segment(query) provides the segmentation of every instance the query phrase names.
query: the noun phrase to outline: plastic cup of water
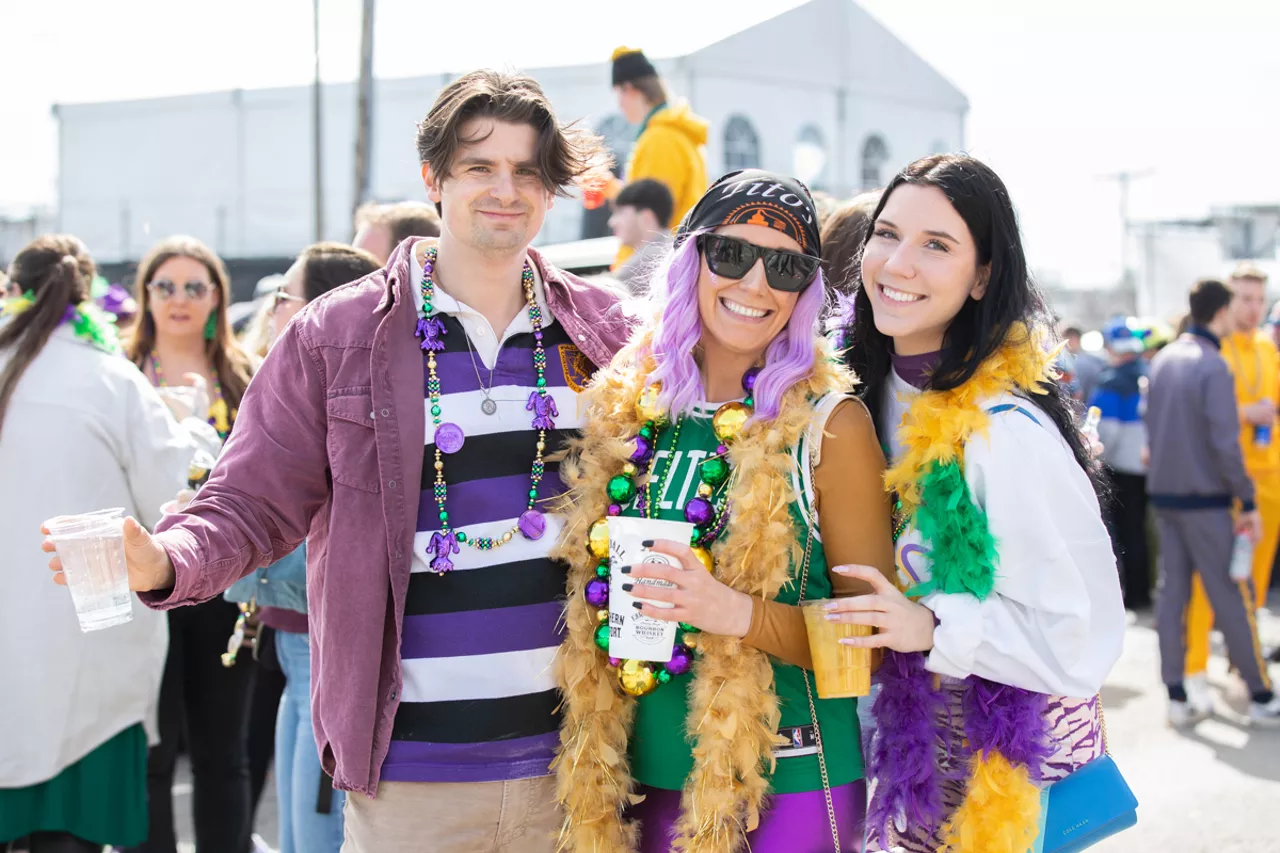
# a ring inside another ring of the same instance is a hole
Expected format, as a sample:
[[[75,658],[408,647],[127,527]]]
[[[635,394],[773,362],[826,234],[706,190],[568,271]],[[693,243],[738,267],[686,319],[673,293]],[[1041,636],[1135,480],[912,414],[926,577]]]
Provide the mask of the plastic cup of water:
[[[86,513],[56,517],[45,522],[58,554],[82,631],[89,632],[129,622],[132,617],[132,596],[129,590],[123,538],[123,507]]]

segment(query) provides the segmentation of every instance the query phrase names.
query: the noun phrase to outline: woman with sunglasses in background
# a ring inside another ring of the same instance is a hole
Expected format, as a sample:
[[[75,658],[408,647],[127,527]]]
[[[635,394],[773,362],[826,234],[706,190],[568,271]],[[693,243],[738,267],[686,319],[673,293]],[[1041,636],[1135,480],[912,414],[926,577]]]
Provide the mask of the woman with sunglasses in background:
[[[250,781],[245,736],[253,681],[252,661],[245,655],[233,666],[224,666],[221,657],[236,626],[239,610],[234,604],[219,599],[169,612],[170,644],[160,696],[160,742],[149,755],[150,834],[147,842],[133,849],[142,853],[176,853],[172,798],[173,774],[180,741],[184,734],[194,779],[192,802],[197,849],[241,853],[250,849]],[[161,391],[170,386],[204,386],[208,391],[208,421],[223,438],[232,430],[237,409],[251,375],[252,363],[233,338],[225,313],[231,297],[229,277],[222,262],[207,246],[192,237],[176,236],[159,242],[143,259],[137,272],[135,297],[140,311],[124,345],[125,353]]]
[[[806,853],[861,850],[865,798],[855,699],[817,699],[800,601],[867,592],[868,584],[831,575],[827,566],[856,561],[892,573],[889,503],[881,488],[884,460],[865,406],[850,398],[853,377],[836,364],[817,327],[824,299],[817,214],[809,192],[793,178],[752,170],[728,174],[711,187],[679,227],[672,254],[651,283],[655,316],[587,389],[587,426],[562,467],[569,518],[558,554],[570,564],[567,638],[558,670],[565,701],[557,786],[566,812],[563,839],[569,851],[666,853],[679,839],[692,850]],[[642,615],[681,625],[669,664],[608,658],[607,592],[609,574],[671,582],[671,588],[645,587]],[[674,566],[609,564],[603,519],[616,515],[693,522],[692,542],[657,541],[651,548],[677,560]]]

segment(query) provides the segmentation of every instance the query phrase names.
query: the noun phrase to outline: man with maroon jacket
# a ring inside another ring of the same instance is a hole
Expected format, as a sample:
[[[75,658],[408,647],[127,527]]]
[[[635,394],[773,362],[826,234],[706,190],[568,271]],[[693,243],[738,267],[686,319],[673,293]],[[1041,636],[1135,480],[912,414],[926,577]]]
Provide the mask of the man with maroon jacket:
[[[154,536],[126,521],[126,551],[131,585],[151,607],[168,608],[210,599],[238,579],[308,542],[308,599],[313,657],[312,709],[321,761],[339,789],[348,790],[345,851],[552,851],[560,821],[548,766],[558,742],[557,696],[550,663],[560,642],[564,570],[547,556],[563,526],[547,502],[563,490],[554,454],[582,421],[576,398],[595,369],[608,363],[629,332],[615,295],[557,270],[529,247],[556,195],[606,158],[597,136],[559,125],[539,85],[525,76],[478,70],[447,86],[420,127],[417,140],[426,192],[442,213],[439,240],[408,238],[395,249],[384,269],[311,302],[287,327],[246,394],[234,432],[209,482],[182,514],[168,517]]]

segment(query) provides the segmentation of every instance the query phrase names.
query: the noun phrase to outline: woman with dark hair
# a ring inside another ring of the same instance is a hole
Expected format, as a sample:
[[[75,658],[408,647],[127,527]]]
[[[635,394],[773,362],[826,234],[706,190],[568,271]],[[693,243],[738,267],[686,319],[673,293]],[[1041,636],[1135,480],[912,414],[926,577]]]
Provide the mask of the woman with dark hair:
[[[248,656],[231,666],[223,666],[222,658],[241,612],[231,603],[216,599],[169,612],[170,645],[160,697],[160,743],[152,749],[148,765],[151,829],[148,842],[134,849],[139,853],[174,853],[176,846],[172,798],[173,777],[179,744],[185,733],[194,779],[192,800],[197,848],[239,852],[249,849],[252,812],[246,738],[254,671]],[[229,277],[221,260],[204,244],[193,237],[175,236],[157,243],[139,264],[136,280],[137,318],[124,343],[125,354],[164,394],[183,393],[169,386],[195,386],[209,389],[208,421],[223,438],[229,434],[254,365],[233,337],[226,313],[231,296]]]
[[[890,507],[881,487],[884,460],[865,406],[851,398],[852,377],[835,362],[817,326],[825,297],[816,209],[805,187],[792,178],[750,169],[725,175],[698,201],[676,235],[674,251],[650,283],[655,315],[589,387],[585,433],[561,468],[569,515],[558,554],[570,564],[567,627],[559,671],[564,700],[557,787],[566,812],[562,842],[568,851],[666,853],[673,848],[720,853],[748,846],[757,853],[861,851],[865,795],[855,699],[818,699],[800,601],[868,592],[867,582],[830,575],[828,565],[865,562],[891,574]],[[669,581],[667,590],[649,585],[636,605],[644,618],[680,623],[669,663],[608,657],[607,576]],[[692,541],[651,543],[679,565],[615,565],[601,536],[607,516],[644,517],[693,523]]]
[[[1114,558],[1093,483],[1094,462],[1081,440],[1072,409],[1054,379],[1048,315],[1040,293],[1030,280],[1012,203],[1000,178],[981,162],[959,155],[937,155],[908,165],[884,190],[862,252],[861,275],[846,336],[848,365],[863,379],[862,394],[892,458],[886,481],[898,500],[895,530],[899,591],[865,566],[840,566],[835,573],[876,583],[878,595],[840,601],[840,620],[877,627],[876,635],[841,642],[886,649],[875,713],[879,727],[870,762],[874,791],[868,813],[869,850],[896,848],[921,853],[945,846],[960,853],[1025,853],[1039,832],[1040,782],[1060,779],[1103,753],[1097,692],[1121,650],[1125,622]]]
[[[9,606],[0,626],[0,681],[6,692],[0,711],[0,848],[26,835],[31,853],[75,853],[140,842],[146,833],[146,723],[153,718],[166,649],[166,622],[135,601],[130,622],[91,635],[82,633],[65,593],[39,577],[37,530],[46,518],[118,505],[150,526],[160,519],[160,506],[183,488],[189,465],[198,449],[216,453],[220,443],[212,429],[194,417],[178,425],[143,375],[119,355],[113,324],[89,299],[95,265],[82,242],[69,235],[40,236],[16,254],[9,269],[11,298],[0,303],[0,461],[4,487],[0,494],[0,550],[6,558],[0,575],[0,596]]]
[[[284,692],[280,699],[274,727],[275,778],[279,820],[278,845],[279,853],[337,853],[343,842],[342,812],[346,794],[333,790],[330,778],[322,771],[312,721],[310,701],[311,663],[306,582],[306,551],[305,543],[285,558],[238,581],[224,594],[228,601],[256,604],[261,625],[259,643],[270,641],[284,679]],[[329,241],[308,246],[284,275],[284,283],[270,301],[272,344],[296,313],[311,301],[340,286],[361,279],[383,266],[370,252]],[[260,726],[256,715],[253,728]],[[262,684],[260,671],[258,691]]]

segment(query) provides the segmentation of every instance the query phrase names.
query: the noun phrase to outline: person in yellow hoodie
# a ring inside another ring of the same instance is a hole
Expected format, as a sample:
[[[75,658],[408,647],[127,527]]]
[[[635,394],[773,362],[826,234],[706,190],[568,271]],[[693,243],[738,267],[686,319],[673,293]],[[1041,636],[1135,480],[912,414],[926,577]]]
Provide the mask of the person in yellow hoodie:
[[[1259,328],[1266,312],[1266,273],[1251,263],[1239,264],[1229,281],[1234,293],[1230,309],[1234,331],[1222,340],[1221,352],[1234,376],[1241,431],[1240,442],[1247,471],[1255,484],[1257,505],[1262,519],[1262,534],[1253,549],[1252,590],[1244,583],[1250,619],[1266,597],[1280,534],[1280,437],[1276,433],[1277,402],[1280,398],[1280,354],[1269,333]],[[1209,637],[1214,617],[1198,575],[1195,579],[1186,621],[1187,633],[1186,684],[1189,702],[1202,712],[1211,709],[1206,672],[1209,653]]]
[[[625,182],[654,178],[666,185],[674,199],[672,223],[678,223],[702,196],[708,187],[706,152],[708,122],[694,114],[685,100],[672,100],[655,67],[640,50],[620,46],[612,55],[612,83],[621,112],[628,122],[640,128],[624,173]],[[622,263],[633,250],[623,246],[616,261]],[[618,181],[612,186],[608,196],[612,199],[625,183]]]

